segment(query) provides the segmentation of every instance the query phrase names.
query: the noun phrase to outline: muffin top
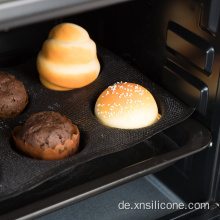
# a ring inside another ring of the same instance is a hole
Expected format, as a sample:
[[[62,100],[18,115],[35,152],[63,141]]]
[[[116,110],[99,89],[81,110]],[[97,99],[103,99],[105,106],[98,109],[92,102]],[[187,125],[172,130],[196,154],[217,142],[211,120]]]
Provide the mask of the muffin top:
[[[51,111],[46,111],[42,112],[36,113],[30,116],[22,127],[20,131],[16,134],[16,138],[21,140],[25,143],[29,143],[32,147],[37,147],[39,146],[43,150],[47,148],[51,148],[53,149],[59,144],[63,144],[67,139],[71,139],[74,132],[74,128],[71,122],[64,116],[63,116],[59,113]]]
[[[0,101],[1,99],[0,106],[0,117],[4,117],[4,118],[16,116],[18,114],[22,111],[27,103],[27,93],[25,88],[22,82],[18,80],[12,75],[4,73],[0,71]]]

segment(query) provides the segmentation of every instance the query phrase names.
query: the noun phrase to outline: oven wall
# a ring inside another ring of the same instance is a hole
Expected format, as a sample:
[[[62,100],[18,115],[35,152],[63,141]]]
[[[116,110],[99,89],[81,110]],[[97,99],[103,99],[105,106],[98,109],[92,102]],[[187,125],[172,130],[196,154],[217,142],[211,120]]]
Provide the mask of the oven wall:
[[[146,1],[141,0],[137,1],[131,1],[125,5],[121,5],[105,9],[104,42],[106,46],[115,52],[131,61],[145,74],[164,87],[188,105],[194,106],[197,110],[197,116],[201,122],[211,128],[212,124],[212,118],[218,82],[219,70],[219,65],[218,61],[219,53],[219,44],[215,35],[204,27],[205,19],[203,15],[203,7],[202,0],[187,1],[181,0],[170,0],[164,1],[160,0],[154,1]]]
[[[41,23],[26,26],[18,28],[10,29],[8,29],[4,31],[0,31],[0,67],[5,67],[15,65],[30,58],[30,56],[35,56],[48,34],[48,30],[53,27],[56,23],[57,21],[52,20],[54,21],[49,21]]]
[[[218,175],[218,187],[216,195],[217,195],[216,200],[219,205],[220,203],[220,181],[219,183],[220,176],[220,172]]]

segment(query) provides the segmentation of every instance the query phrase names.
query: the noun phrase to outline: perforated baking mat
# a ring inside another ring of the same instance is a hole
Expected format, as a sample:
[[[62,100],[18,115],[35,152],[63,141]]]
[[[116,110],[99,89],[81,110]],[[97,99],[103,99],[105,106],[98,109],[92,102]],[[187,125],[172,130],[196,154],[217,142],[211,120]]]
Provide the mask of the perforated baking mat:
[[[5,199],[31,189],[53,177],[60,175],[68,170],[74,172],[74,168],[78,165],[98,157],[126,149],[154,135],[159,132],[180,122],[186,119],[193,113],[194,109],[188,107],[156,84],[144,76],[136,69],[117,56],[102,48],[98,48],[98,55],[101,65],[101,71],[99,76],[94,82],[87,86],[82,88],[69,91],[56,91],[50,90],[42,86],[39,80],[36,68],[36,59],[34,59],[15,67],[1,69],[1,71],[11,74],[23,82],[27,90],[29,97],[29,103],[23,112],[18,117],[7,119],[0,119],[0,135],[1,139],[0,146],[0,201]],[[65,159],[54,161],[45,161],[37,160],[24,156],[15,150],[15,148],[11,133],[14,127],[23,124],[31,114],[41,111],[55,111],[63,114],[79,127],[81,136],[80,143],[80,150],[78,154]],[[119,81],[136,83],[141,85],[148,89],[154,97],[158,105],[162,117],[158,122],[150,126],[139,129],[120,129],[108,127],[101,124],[95,117],[93,113],[94,106],[97,99],[101,92],[111,85]]]

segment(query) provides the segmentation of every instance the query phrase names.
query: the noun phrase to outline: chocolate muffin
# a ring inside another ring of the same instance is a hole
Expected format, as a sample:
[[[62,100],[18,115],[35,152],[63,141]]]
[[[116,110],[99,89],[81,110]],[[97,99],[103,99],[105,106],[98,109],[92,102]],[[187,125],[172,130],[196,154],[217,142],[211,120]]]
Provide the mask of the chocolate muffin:
[[[71,155],[74,155],[78,150],[80,136],[79,131],[76,125],[72,124],[72,122],[64,116],[59,113],[51,111],[46,111],[33,114],[29,117],[23,126],[19,126],[14,129],[12,133],[14,141],[15,141],[17,148],[26,153],[33,158],[37,159],[50,160],[62,159]]]
[[[0,71],[0,118],[8,118],[16,116],[21,113],[27,104],[28,102],[28,96],[25,88],[22,82],[18,80],[12,75],[4,73]]]

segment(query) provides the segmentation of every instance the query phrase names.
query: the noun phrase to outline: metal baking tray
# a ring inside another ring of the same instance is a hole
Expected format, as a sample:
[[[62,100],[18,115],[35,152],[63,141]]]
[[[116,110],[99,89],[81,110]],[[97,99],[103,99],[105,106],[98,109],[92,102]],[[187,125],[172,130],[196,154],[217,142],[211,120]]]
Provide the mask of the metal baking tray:
[[[203,150],[211,145],[211,132],[192,118],[188,119],[164,131],[157,134],[149,139],[123,151],[118,152],[89,161],[76,167],[73,173],[64,173],[62,177],[56,178],[46,182],[38,187],[13,198],[4,201],[0,203],[0,219],[13,219],[17,218],[28,219],[32,219],[80,201],[130,181],[165,168],[173,164],[174,162]]]

